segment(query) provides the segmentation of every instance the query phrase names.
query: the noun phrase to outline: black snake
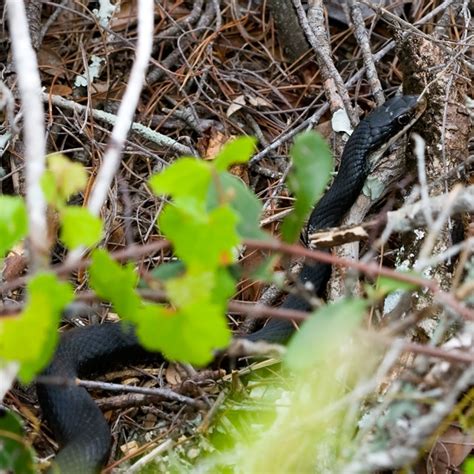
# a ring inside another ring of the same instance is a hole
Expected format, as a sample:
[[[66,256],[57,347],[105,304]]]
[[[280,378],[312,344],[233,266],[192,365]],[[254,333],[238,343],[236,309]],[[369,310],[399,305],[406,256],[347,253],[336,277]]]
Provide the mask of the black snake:
[[[356,128],[345,146],[338,173],[330,188],[314,208],[308,223],[309,231],[336,226],[360,193],[371,168],[373,154],[382,152],[414,123],[420,114],[420,103],[417,96],[399,96],[391,99],[368,115]],[[108,459],[111,442],[110,429],[101,412],[85,388],[74,385],[67,386],[54,384],[37,383],[37,392],[43,414],[61,446],[54,462],[64,474],[98,472]],[[54,357],[43,375],[71,380],[107,371],[113,365],[133,362],[141,359],[147,355],[140,347],[133,331],[127,331],[119,324],[107,323],[67,331],[62,336]],[[295,329],[289,321],[271,320],[261,329],[247,336],[248,340],[264,340],[272,342],[286,342]],[[330,268],[327,264],[305,264],[299,277],[302,283],[311,283],[314,293],[321,293],[329,276]],[[311,310],[307,301],[291,293],[284,302],[283,307],[307,311]]]

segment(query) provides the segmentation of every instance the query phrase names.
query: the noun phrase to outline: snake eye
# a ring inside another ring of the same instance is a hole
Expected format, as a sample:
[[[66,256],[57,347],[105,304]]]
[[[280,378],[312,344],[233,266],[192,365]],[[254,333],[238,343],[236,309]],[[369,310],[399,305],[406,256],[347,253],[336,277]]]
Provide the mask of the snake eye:
[[[412,117],[408,114],[402,114],[397,118],[397,122],[402,126],[408,125]]]

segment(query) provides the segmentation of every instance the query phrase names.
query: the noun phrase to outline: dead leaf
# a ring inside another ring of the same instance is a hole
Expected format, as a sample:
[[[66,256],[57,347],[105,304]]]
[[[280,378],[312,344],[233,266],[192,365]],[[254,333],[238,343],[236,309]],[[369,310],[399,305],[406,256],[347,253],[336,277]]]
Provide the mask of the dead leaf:
[[[110,21],[108,26],[114,31],[121,31],[132,26],[136,24],[137,20],[137,13],[138,7],[136,1],[121,1],[119,11],[114,14]]]
[[[446,468],[458,467],[462,464],[474,447],[474,438],[472,434],[464,432],[459,426],[452,424],[448,428],[437,440],[436,443],[431,452],[431,457],[436,468],[435,468],[434,472],[445,472]]]
[[[249,185],[250,181],[250,180],[248,172],[248,167],[245,165],[233,165],[229,170],[230,173],[235,176],[239,177],[247,185]]]
[[[135,441],[130,441],[132,442],[125,443],[120,446],[120,449],[122,453],[129,456],[133,456],[134,453],[137,453],[140,448],[139,444]]]
[[[261,107],[271,107],[271,103],[265,99],[261,97],[258,97],[247,95],[247,98],[249,102],[249,104],[256,108]]]
[[[246,103],[245,96],[243,95],[239,95],[241,96],[238,96],[233,100],[226,113],[227,117],[229,117],[236,112],[242,108]]]
[[[234,135],[226,135],[214,128],[211,128],[206,136],[206,138],[201,140],[198,145],[198,150],[200,154],[204,160],[213,160],[221,150],[226,143],[234,138]]]
[[[146,429],[150,429],[152,428],[156,425],[157,421],[157,417],[155,414],[151,413],[147,413],[145,417],[144,424],[144,428]]]
[[[177,367],[175,364],[170,364],[166,370],[165,374],[165,378],[169,385],[178,385],[182,383],[182,379]]]
[[[3,280],[7,282],[15,279],[22,275],[27,267],[28,261],[23,248],[19,247],[18,250],[12,250],[4,260],[4,266],[2,274]]]
[[[65,78],[65,70],[63,60],[62,58],[56,51],[45,46],[42,46],[38,53],[38,65],[41,71],[49,75],[61,78]]]
[[[332,126],[331,121],[327,121],[318,124],[315,129],[318,132],[325,138],[328,139],[331,135],[332,131]]]
[[[53,85],[52,85],[48,92],[50,94],[59,96],[64,97],[70,96],[72,93],[72,88],[66,85],[60,84],[55,84]]]

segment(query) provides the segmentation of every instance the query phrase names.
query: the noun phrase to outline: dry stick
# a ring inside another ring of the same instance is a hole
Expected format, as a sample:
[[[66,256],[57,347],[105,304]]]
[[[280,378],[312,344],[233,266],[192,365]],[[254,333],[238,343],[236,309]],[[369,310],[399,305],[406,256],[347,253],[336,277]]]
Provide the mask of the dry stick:
[[[375,96],[377,107],[383,104],[385,100],[381,84],[376,70],[370,45],[369,36],[365,27],[365,22],[359,4],[356,0],[349,0],[348,2],[350,9],[351,20],[352,20],[354,27],[354,35],[358,44],[360,46],[365,67],[365,73],[373,95]]]
[[[113,383],[81,380],[82,379],[76,379],[76,385],[88,388],[104,390],[115,392],[122,392],[135,393],[155,396],[177,401],[198,408],[203,408],[203,404],[199,401],[175,392],[169,389],[163,388],[154,388],[133,386]]]
[[[426,142],[420,135],[416,133],[412,133],[412,138],[415,144],[414,149],[414,153],[416,157],[417,161],[417,170],[418,178],[420,186],[420,191],[421,201],[424,203],[423,208],[425,215],[425,219],[429,226],[433,226],[433,218],[429,204],[429,193],[427,181],[425,159],[425,152]]]
[[[41,83],[38,71],[36,56],[31,43],[24,3],[19,0],[7,0],[6,4],[13,55],[23,110],[28,109],[28,113],[23,113],[24,127],[23,132],[24,136],[25,150],[24,158],[26,170],[26,198],[29,227],[29,245],[31,262],[33,271],[48,267],[48,243],[46,213],[46,204],[41,186],[41,180],[45,167],[45,151],[44,112],[40,96],[41,92]],[[12,384],[20,367],[19,362],[7,362],[0,371],[0,378],[2,382],[0,388],[0,400],[2,400]]]
[[[300,256],[325,263],[354,268],[363,272],[370,276],[381,275],[427,288],[437,295],[438,299],[448,303],[467,319],[474,319],[474,313],[463,306],[450,294],[441,291],[438,284],[434,281],[403,273],[371,263],[364,263],[340,258],[327,253],[315,250],[310,250],[300,246],[284,244],[275,240],[271,241],[245,240],[244,244],[251,248],[263,250],[270,250],[287,253],[291,255]],[[416,203],[387,214],[387,218],[390,228],[397,231],[404,232],[424,224],[423,204]],[[112,253],[112,257],[118,261],[142,257],[170,247],[171,243],[164,239],[157,242],[153,242],[145,245],[137,245]],[[470,186],[458,193],[450,208],[452,213],[474,210],[474,186]],[[91,264],[87,258],[78,262],[66,263],[53,268],[58,275],[67,275],[73,270],[86,268]],[[24,285],[28,281],[28,277],[20,277],[11,282],[6,283],[0,286],[0,294],[11,291]],[[442,195],[429,199],[434,213],[444,208],[446,196]],[[304,319],[300,313],[281,308],[275,316],[285,318],[289,317],[296,320]],[[252,314],[259,317],[264,314],[268,315],[268,309],[257,308],[250,310]],[[242,306],[234,306],[234,310],[249,312],[243,303]]]
[[[38,71],[37,60],[30,39],[25,9],[23,1],[17,0],[7,0],[6,4],[9,23],[9,28],[14,60],[23,109],[28,111],[24,115],[24,129],[26,177],[26,201],[28,210],[29,230],[29,239],[32,267],[37,268],[46,267],[48,263],[48,241],[46,215],[46,202],[42,191],[41,180],[45,167],[45,149],[44,112],[41,100],[41,83]]]
[[[159,241],[150,243],[143,245],[138,245],[130,246],[122,250],[114,252],[110,255],[117,261],[122,261],[130,259],[135,259],[161,251],[170,247],[170,242],[164,239]],[[67,262],[53,267],[50,269],[60,276],[66,276],[71,272],[75,270],[82,270],[88,268],[91,262],[89,258],[83,258],[77,262]],[[10,282],[7,282],[0,286],[0,295],[3,295],[26,284],[30,278],[30,276],[22,276]]]
[[[227,306],[229,313],[233,313],[241,315],[245,315],[256,319],[272,317],[272,318],[302,322],[308,318],[309,314],[305,312],[297,310],[284,308],[277,308],[261,304],[247,303],[235,300],[230,300]],[[167,294],[162,290],[158,290],[140,289],[138,292],[140,296],[149,301],[158,302],[168,302]],[[95,293],[91,291],[84,291],[76,295],[76,300],[86,303],[90,303],[99,299]]]
[[[320,66],[326,90],[329,96],[330,108],[333,112],[343,108],[341,102],[341,100],[351,122],[352,126],[356,126],[359,120],[352,106],[348,92],[340,75],[331,58],[331,50],[325,25],[323,8],[320,0],[311,2],[314,6],[311,6],[307,17],[300,0],[292,0],[298,15],[299,21],[308,41],[312,47],[317,60]]]
[[[385,229],[380,237],[376,240],[372,246],[373,249],[380,248],[387,242],[392,233],[397,232],[401,233],[410,231],[427,224],[426,219],[425,203],[422,201],[412,202],[395,211],[387,212]],[[474,186],[469,186],[462,189],[454,198],[449,208],[450,215],[453,215],[464,212],[474,212]],[[446,209],[445,204],[449,196],[448,192],[446,194],[430,197],[428,203],[432,214],[438,215]],[[369,252],[361,259],[365,261],[371,258],[371,252]],[[417,197],[413,192],[411,198]],[[459,170],[460,166],[454,169]]]
[[[47,94],[45,92],[42,97],[45,102],[51,103],[58,107],[74,111],[81,114],[90,113],[93,118],[109,124],[115,126],[119,116],[101,110],[93,109],[88,110],[86,107],[71,100],[66,99],[60,96]],[[193,151],[188,147],[167,136],[153,130],[148,127],[136,122],[132,122],[130,130],[140,136],[160,146],[168,148],[180,154],[193,155]]]
[[[167,439],[162,443],[143,456],[136,462],[131,466],[126,469],[129,474],[137,472],[142,469],[148,464],[153,461],[156,461],[156,457],[166,451],[170,450],[174,445],[175,441],[171,439]]]
[[[134,386],[114,383],[84,380],[77,378],[73,379],[64,377],[40,375],[37,379],[40,383],[63,386],[80,386],[92,389],[96,389],[105,390],[113,392],[122,392],[135,393],[154,396],[176,401],[198,408],[203,408],[204,406],[202,402],[178,393],[170,389],[162,388],[154,388]]]
[[[121,160],[121,153],[130,128],[142,88],[145,80],[145,76],[152,50],[153,36],[153,0],[139,0],[138,7],[138,38],[136,50],[136,55],[125,92],[122,98],[117,117],[112,133],[92,190],[89,202],[87,207],[92,214],[97,216],[106,200],[108,191],[119,168]],[[68,256],[66,263],[70,263],[79,260],[85,249],[80,248],[71,252]]]
[[[387,212],[387,228],[394,232],[407,232],[416,228],[427,224],[425,219],[424,204],[421,200],[412,204],[406,205],[395,211]],[[474,185],[463,187],[455,197],[449,210],[452,215],[463,212],[474,212]],[[429,198],[429,205],[432,213],[437,215],[441,213],[445,207],[446,200],[449,199],[449,193],[440,195]]]
[[[345,259],[317,250],[310,250],[301,246],[281,243],[275,240],[269,241],[263,241],[248,239],[243,242],[247,247],[260,250],[270,250],[307,258],[313,260],[334,265],[343,266],[356,269],[370,276],[385,276],[426,288],[433,292],[438,299],[450,305],[464,317],[468,319],[474,319],[474,312],[463,306],[451,294],[441,291],[437,282],[414,275],[402,273],[373,263],[366,263]],[[138,258],[168,248],[171,244],[166,239],[141,246],[137,245],[117,252],[112,253],[112,257],[119,261],[134,258]],[[91,264],[87,258],[78,262],[66,263],[52,269],[59,275],[66,275],[73,270],[86,268]],[[249,309],[246,304],[233,302],[229,309],[249,313],[257,317],[269,314],[270,310],[264,307],[256,307]],[[282,308],[278,308],[274,315],[278,317],[299,320],[306,318],[299,312]],[[7,292],[22,286],[27,282],[27,277],[21,277],[11,282],[6,283],[0,286],[0,294]],[[474,203],[474,186],[471,186],[471,197]],[[452,209],[456,209],[456,205],[452,205]]]
[[[399,281],[403,281],[411,284],[429,289],[438,301],[450,306],[465,319],[474,320],[474,311],[463,305],[452,294],[442,291],[440,287],[436,281],[423,278],[413,275],[399,272],[385,267],[381,267],[377,264],[373,263],[364,263],[342,258],[320,251],[307,249],[303,247],[296,245],[285,244],[277,241],[261,241],[250,239],[246,239],[245,244],[250,248],[261,250],[270,250],[303,257],[313,260],[334,265],[356,269],[370,276],[385,276]]]
[[[189,14],[185,17],[181,19],[176,21],[175,20],[175,24],[162,31],[156,35],[156,40],[166,40],[175,35],[181,31],[184,31],[184,28],[189,26],[199,19],[202,9],[205,0],[195,0],[192,9]],[[153,47],[153,51],[155,51],[160,43],[157,42],[157,46]],[[165,14],[168,14],[164,8],[161,8]],[[171,16],[167,17],[172,21],[174,20]]]
[[[379,5],[375,5],[369,1],[361,0],[362,4],[363,3],[375,11],[383,17],[385,17],[386,21],[391,20],[396,23],[408,30],[426,39],[431,42],[433,41],[433,37],[423,32],[416,27],[421,24],[421,20],[412,25],[412,24],[403,19],[384,8]],[[448,1],[450,2],[445,2],[444,6],[442,5],[436,9],[439,12],[448,8],[453,2],[453,0]],[[433,18],[436,14],[433,9],[430,13],[430,17]]]
[[[398,442],[384,449],[375,446],[371,443],[362,446],[354,452],[354,458],[340,471],[349,474],[354,474],[362,472],[373,472],[386,469],[396,469],[411,465],[418,456],[420,448],[431,434],[435,432],[441,421],[447,417],[457,403],[459,396],[472,385],[474,377],[474,366],[472,365],[464,370],[461,375],[449,388],[444,399],[434,402],[429,412],[414,419],[408,421],[397,430]],[[381,417],[387,419],[389,417]]]
[[[447,350],[440,347],[437,347],[410,342],[403,339],[390,337],[380,331],[376,333],[362,330],[357,332],[360,333],[360,337],[372,339],[376,343],[381,343],[390,348],[394,343],[398,344],[401,350],[405,352],[409,352],[445,360],[449,362],[466,364],[464,363],[474,363],[474,353],[470,352],[464,352],[460,350]]]
[[[39,45],[41,45],[45,36],[49,29],[55,22],[59,16],[62,12],[61,8],[55,8],[51,14],[50,13],[49,17],[44,23],[39,33],[38,40]],[[69,2],[69,0],[62,0],[60,7],[67,5]]]
[[[421,268],[433,267],[442,263],[449,259],[453,258],[456,254],[463,252],[467,252],[471,253],[474,248],[474,237],[471,237],[461,242],[453,245],[441,253],[419,260],[419,264]],[[456,288],[456,284],[452,287]]]
[[[12,387],[17,377],[18,372],[20,368],[20,364],[17,362],[9,362],[1,365],[0,373],[0,402],[2,401],[7,393]]]
[[[183,39],[182,44],[180,44],[178,39],[178,47],[172,52],[154,69],[149,72],[146,78],[147,84],[152,84],[158,81],[170,67],[176,65],[180,56],[184,56],[184,52],[197,40],[193,37],[188,35],[200,30],[206,30],[214,17],[214,7],[212,1],[208,0],[205,10],[201,14],[198,23],[194,29],[187,31],[180,35]],[[170,73],[170,77],[172,77],[173,73]]]
[[[421,271],[424,267],[423,261],[430,257],[430,255],[436,243],[438,237],[445,224],[449,219],[451,213],[451,209],[457,197],[463,189],[462,185],[458,182],[449,193],[446,201],[438,217],[434,223],[428,227],[429,232],[425,238],[422,246],[417,258],[417,261],[414,266],[415,271]]]
[[[383,333],[379,332],[375,334],[369,331],[360,331],[362,337],[366,337],[371,338],[389,347],[395,342],[400,346],[401,350],[405,351],[437,358],[456,363],[474,363],[474,354],[464,352],[457,350],[446,350],[442,348],[424,345],[393,338]],[[278,319],[302,322],[306,320],[310,317],[310,313],[282,308],[276,308],[259,304],[254,304],[244,303],[237,301],[230,301],[228,304],[228,311],[254,318],[269,317]],[[166,295],[163,291],[155,290],[141,290],[140,295],[148,300],[162,302],[166,301]],[[90,301],[98,298],[91,292],[84,292],[79,295],[79,299]],[[268,352],[268,348],[274,349],[277,345],[269,344],[265,344],[265,352]],[[153,394],[156,392],[146,392],[135,390],[133,391],[139,393]],[[108,386],[98,387],[108,389]]]

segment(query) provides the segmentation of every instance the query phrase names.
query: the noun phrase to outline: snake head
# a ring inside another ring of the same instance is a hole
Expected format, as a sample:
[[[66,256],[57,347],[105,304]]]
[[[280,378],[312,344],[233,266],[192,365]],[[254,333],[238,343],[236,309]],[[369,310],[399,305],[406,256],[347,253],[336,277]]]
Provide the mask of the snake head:
[[[409,95],[405,95],[392,98],[388,100],[380,107],[376,109],[365,118],[364,121],[370,129],[369,139],[367,145],[369,157],[368,161],[371,168],[386,151],[397,139],[408,131],[423,113],[426,107],[426,101],[423,96]]]

